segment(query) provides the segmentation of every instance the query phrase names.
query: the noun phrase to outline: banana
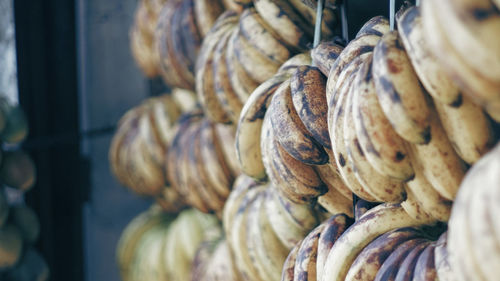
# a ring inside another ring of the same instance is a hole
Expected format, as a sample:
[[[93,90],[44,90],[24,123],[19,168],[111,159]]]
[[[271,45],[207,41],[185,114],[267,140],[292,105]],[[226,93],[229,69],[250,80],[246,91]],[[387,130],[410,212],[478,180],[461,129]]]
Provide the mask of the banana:
[[[382,175],[377,172],[367,160],[364,153],[361,149],[355,130],[353,127],[354,121],[352,107],[352,102],[354,95],[358,95],[352,86],[346,98],[344,123],[337,124],[343,128],[344,144],[346,148],[348,161],[351,162],[355,176],[359,183],[371,194],[379,201],[386,202],[393,202],[397,203],[402,201],[405,193],[402,181],[393,179],[387,176]],[[354,79],[356,80],[360,72],[358,71]]]
[[[385,114],[398,134],[404,139],[412,143],[421,144],[427,144],[430,140],[429,116],[430,112],[426,94],[423,90],[417,76],[405,51],[401,44],[398,33],[394,31],[385,34],[375,48],[373,55],[373,63],[372,72],[379,102]]]
[[[408,257],[413,258],[410,254],[412,253],[415,248],[421,250],[422,245],[423,243],[425,247],[425,239],[413,239],[403,243],[394,250],[385,261],[382,265],[377,274],[374,280],[377,281],[396,280],[397,275],[399,270],[402,266],[403,261]]]
[[[166,94],[154,99],[151,110],[153,115],[152,120],[153,127],[160,140],[161,143],[164,149],[166,149],[173,136],[173,131],[172,129],[175,122],[181,114],[181,109],[176,103],[174,98],[170,95]]]
[[[203,106],[203,108],[208,117],[215,122],[222,123],[229,123],[229,118],[221,104],[217,98],[215,91],[213,66],[214,62],[214,50],[218,42],[222,39],[224,35],[232,30],[236,21],[236,16],[229,16],[226,18],[220,18],[210,33],[204,39],[202,48],[196,62],[196,91],[200,102]]]
[[[233,223],[233,220],[236,215],[237,214],[244,197],[248,189],[255,187],[257,184],[254,180],[247,176],[243,174],[238,176],[233,184],[233,188],[230,194],[225,203],[223,212],[222,221],[226,237],[231,237],[231,227]]]
[[[209,32],[209,31],[216,21],[220,14],[225,10],[219,1],[201,0],[195,0],[194,3],[195,18],[197,22],[197,26],[200,33],[201,37],[205,37]]]
[[[303,240],[297,254],[296,259],[294,270],[294,279],[292,279],[296,281],[303,280],[308,280],[315,281],[317,276],[316,267],[318,244],[319,238],[322,232],[326,225],[321,224],[309,233]]]
[[[424,175],[422,165],[415,156],[412,149],[409,150],[412,163],[415,168],[415,177],[407,183],[407,193],[413,195],[425,213],[430,215],[440,221],[444,222],[448,222],[451,212],[452,202],[447,200],[440,195],[429,182]]]
[[[322,280],[322,276],[324,275],[325,265],[329,253],[332,247],[337,240],[344,232],[354,222],[353,219],[343,214],[338,214],[333,216],[322,224],[326,226],[324,228],[320,235],[317,248],[318,248],[317,253],[316,267],[317,275],[317,280]]]
[[[430,95],[438,101],[444,104],[454,106],[461,105],[463,96],[461,92],[457,86],[448,75],[432,52],[422,25],[422,21],[419,9],[414,6],[407,9],[397,20],[399,34],[402,42],[414,68],[421,82]]]
[[[399,204],[382,204],[370,210],[353,225],[338,239],[329,252],[325,265],[325,270],[323,273],[322,281],[335,280],[344,280],[348,271],[354,260],[365,246],[369,243],[376,237],[384,233],[397,228],[417,226],[421,223],[410,218]]]
[[[326,148],[331,149],[331,141],[329,137],[327,119],[324,113],[328,111],[328,105],[326,102],[326,97],[324,96],[326,84],[326,78],[316,67],[308,66],[299,66],[290,79],[290,87],[292,100],[295,110],[306,129],[313,137],[315,141]]]
[[[427,224],[435,223],[436,219],[427,212],[422,207],[423,204],[419,202],[417,198],[411,189],[406,190],[406,197],[405,201],[401,202],[401,206],[403,207],[410,217],[411,217],[415,220],[421,221],[426,223]]]
[[[223,109],[227,114],[232,123],[235,124],[238,120],[239,115],[243,106],[243,103],[232,86],[230,77],[228,75],[228,69],[226,61],[226,53],[231,33],[227,32],[217,44],[214,51],[214,58],[213,69],[215,93],[217,98]]]
[[[348,270],[345,280],[351,281],[356,280],[374,280],[378,272],[391,253],[401,245],[407,241],[413,240],[422,237],[422,233],[416,229],[412,228],[401,228],[383,234],[374,240],[363,249],[356,258]]]
[[[245,194],[243,200],[239,206],[238,211],[234,216],[230,227],[232,232],[229,232],[228,241],[231,246],[236,265],[244,281],[245,280],[266,280],[259,277],[257,270],[252,260],[247,243],[250,239],[250,234],[246,224],[249,219],[249,212],[251,204],[254,202],[256,197],[262,192],[265,187],[263,186],[258,186],[250,189]]]
[[[278,74],[283,74],[292,75],[296,68],[303,65],[310,65],[312,62],[311,53],[309,52],[305,52],[296,55],[292,57],[284,63],[281,66],[278,71]]]
[[[450,281],[461,280],[458,276],[462,276],[459,268],[455,271],[451,269],[450,262],[449,253],[447,249],[447,232],[445,232],[439,238],[435,245],[434,254],[434,262],[436,270],[436,273],[438,280],[446,281]]]
[[[317,222],[311,205],[305,204],[296,204],[292,203],[287,209],[281,202],[286,199],[281,198],[275,186],[269,186],[266,192],[264,204],[266,209],[266,213],[272,228],[274,232],[281,242],[287,249],[291,249],[302,239],[306,236],[311,229]],[[297,221],[289,211],[292,207],[294,213],[301,213],[305,219],[301,221]]]
[[[409,159],[405,142],[394,130],[388,119],[386,117],[378,101],[372,74],[372,57],[368,57],[366,62],[362,64],[353,86],[353,116],[356,133],[361,148],[368,161],[376,171],[383,175],[392,177],[404,181],[414,177],[414,172]]]
[[[500,27],[500,10],[490,1],[486,0],[470,1],[463,0],[459,1],[440,1],[434,4],[435,12],[439,12],[440,20],[449,23],[445,26],[440,26],[446,35],[453,34],[453,36],[447,36],[451,45],[455,47],[457,52],[472,69],[489,80],[496,82],[500,82],[500,39],[496,36]]]
[[[146,153],[145,157],[149,159],[152,163],[151,167],[157,169],[158,169],[158,173],[163,175],[163,178],[165,178],[162,171],[163,165],[165,161],[165,155],[166,153],[165,148],[161,142],[158,135],[156,133],[152,123],[154,118],[152,115],[153,101],[151,101],[150,110],[142,115],[139,119],[139,135],[143,138],[145,146]]]
[[[334,187],[336,186],[328,186],[328,190],[325,194],[318,197],[318,203],[329,212],[333,214],[343,213],[351,217],[353,216],[353,209],[352,198],[347,198]],[[334,176],[336,180],[342,184],[339,176],[335,174]]]
[[[33,160],[29,154],[21,149],[11,151],[7,151],[3,152],[1,161],[0,174],[0,179],[2,183],[8,186],[16,189],[22,192],[25,192],[31,189],[35,184],[37,175],[36,170],[35,164]]]
[[[274,75],[277,71],[281,65],[281,64],[270,59],[259,51],[257,48],[253,47],[247,39],[242,35],[241,31],[237,28],[237,34],[234,39],[234,52],[236,57],[245,71],[246,71],[253,80],[260,84],[268,79]]]
[[[313,30],[312,24],[306,22],[292,7],[287,1],[281,0],[255,0],[254,5],[257,11],[261,16],[276,32],[291,48],[295,48],[300,51],[308,49],[308,46],[312,40]]]
[[[222,124],[215,124],[215,131],[217,142],[221,144],[222,154],[223,152],[225,162],[227,163],[231,174],[237,176],[241,174],[241,169],[237,160],[236,152],[235,147],[235,127]]]
[[[356,35],[356,39],[357,38],[367,35],[375,35],[381,37],[386,33],[390,31],[390,28],[388,19],[382,16],[377,16],[372,18],[363,25],[360,29]]]
[[[353,196],[351,191],[345,184],[342,180],[341,176],[338,171],[338,170],[334,165],[329,163],[325,165],[313,166],[323,182],[328,186],[329,190],[333,188],[337,190],[341,195],[347,199],[352,200]],[[330,161],[334,161],[334,157],[332,154],[330,157]]]
[[[359,198],[357,198],[356,202],[354,205],[354,220],[356,221],[360,219],[367,211],[380,204],[378,203],[369,202]]]
[[[430,117],[430,129],[429,134],[430,140],[427,144],[421,145],[413,145],[412,148],[415,156],[421,164],[425,177],[438,192],[442,196],[448,200],[454,200],[455,196],[466,170],[466,166],[453,149],[443,128],[438,119],[437,115],[434,111]]]
[[[307,130],[294,107],[290,87],[290,80],[287,80],[277,89],[273,97],[269,106],[270,118],[274,134],[281,145],[292,157],[304,163],[311,165],[319,165],[327,163],[328,156],[320,144],[317,143],[312,135]]]
[[[240,115],[236,133],[236,150],[239,163],[243,173],[258,180],[264,180],[266,176],[263,164],[260,143],[260,133],[265,112],[271,100],[272,96],[281,83],[288,78],[286,74],[279,74],[274,76],[259,86],[251,95],[248,100],[244,105]]]
[[[339,77],[342,73],[347,73],[343,70],[348,66],[351,65],[354,60],[364,54],[372,52],[375,46],[380,40],[380,36],[374,35],[365,35],[354,39],[344,48],[332,66],[328,78],[326,89],[327,103],[332,104],[331,100],[335,95],[336,90],[338,90],[337,82],[341,83],[344,81]]]
[[[208,181],[214,188],[217,193],[223,198],[227,198],[234,179],[224,158],[221,146],[216,136],[214,124],[207,120],[204,120],[200,135],[201,156],[202,158],[201,163],[203,163],[206,172],[208,176]]]
[[[419,257],[426,248],[430,246],[431,242],[427,241],[420,244],[410,251],[407,256],[403,261],[400,267],[394,280],[397,281],[412,281],[416,272],[416,264]]]
[[[321,24],[321,30],[322,38],[330,39],[334,36],[335,30],[337,23],[337,18],[335,13],[333,9],[327,8],[323,8],[323,16]],[[306,23],[313,26],[316,22],[317,11],[303,3],[302,0],[290,0],[288,1],[294,10],[304,19]]]
[[[201,158],[200,137],[202,128],[200,125],[195,131],[190,139],[187,140],[183,145],[187,147],[187,156],[188,166],[190,166],[188,173],[189,177],[189,181],[193,184],[196,189],[191,192],[197,192],[209,209],[212,211],[218,212],[222,210],[225,202],[226,197],[217,193],[215,189],[211,184],[208,178],[204,163]]]
[[[443,64],[445,69],[448,73],[459,86],[474,102],[483,106],[490,116],[498,122],[500,119],[500,97],[499,93],[500,83],[489,80],[472,68],[465,62],[463,57],[458,53],[456,47],[451,44],[450,40],[441,28],[441,24],[450,24],[447,22],[441,22],[440,16],[435,15],[435,11],[440,7],[433,6],[438,3],[434,1],[422,1],[422,20],[424,31],[427,36],[427,40],[437,59]],[[446,56],[441,55],[446,53]]]
[[[324,41],[320,43],[316,47],[312,49],[311,54],[312,60],[314,65],[316,65],[323,74],[323,75],[328,76],[335,61],[337,59],[344,48],[333,41]]]
[[[214,276],[214,280],[233,280],[237,281],[240,280],[238,273],[235,269],[232,258],[230,254],[229,248],[226,240],[222,240],[218,245],[211,257],[211,260],[209,266],[209,272]]]
[[[250,207],[246,225],[249,235],[247,242],[248,250],[254,264],[258,270],[259,276],[264,280],[279,280],[281,276],[281,270],[288,253],[288,251],[285,246],[281,243],[272,230],[266,217],[265,209],[263,207],[263,203],[264,197],[261,195],[257,197]]]
[[[342,83],[342,87],[337,91],[339,92],[336,104],[330,103],[328,113],[328,125],[330,129],[330,138],[332,142],[332,149],[335,156],[336,165],[339,169],[340,174],[345,183],[351,191],[363,199],[369,201],[377,201],[377,199],[371,194],[367,192],[355,177],[352,165],[347,156],[347,150],[344,143],[344,133],[343,126],[344,122],[345,104],[354,76],[352,74]],[[353,68],[361,63],[361,58],[356,58],[352,64]],[[345,71],[351,71],[349,66]],[[330,101],[333,102],[334,98]]]
[[[487,204],[490,214],[495,214],[500,210],[499,206],[495,200],[498,200],[500,197],[500,192],[494,188],[489,190],[489,198],[486,204]],[[489,174],[498,166],[498,162],[494,161],[493,162],[491,158],[494,156],[484,156],[483,158],[489,157],[485,161],[490,161],[489,168]],[[500,224],[497,220],[492,220],[492,226],[494,230],[494,233],[500,233]],[[495,181],[498,182],[498,177],[491,176],[490,181],[488,185],[490,189],[494,185]],[[487,155],[498,155],[499,151],[498,145]]]
[[[228,73],[232,86],[240,100],[244,103],[246,102],[250,95],[259,85],[259,84],[250,77],[249,73],[245,71],[245,70],[238,59],[236,55],[235,41],[238,35],[238,29],[236,26],[233,30],[227,46],[226,55],[226,62]]]
[[[239,29],[240,35],[247,39],[247,40],[253,47],[273,61],[280,64],[284,63],[292,54],[280,37],[266,22],[253,7],[244,10],[241,15],[239,22]]]
[[[484,154],[491,149],[496,142],[498,137],[494,131],[490,122],[481,108],[470,101],[469,97],[464,97],[461,106],[456,108],[437,102],[435,104],[439,117],[447,136],[456,152],[463,160],[469,164],[475,163]]]
[[[430,243],[432,244],[428,245],[418,258],[415,268],[413,278],[414,281],[426,281],[437,280],[437,275],[435,265],[434,257],[435,243]]]
[[[286,194],[288,198],[297,203],[305,203],[327,192],[327,186],[321,180],[312,167],[301,162],[290,156],[283,148],[275,138],[271,122],[271,115],[268,113],[264,119],[264,123],[262,127],[261,144],[262,157],[265,168],[271,183],[279,188],[282,192]]]
[[[299,241],[293,248],[288,255],[283,266],[282,274],[281,277],[281,281],[293,281],[295,276],[294,277],[294,272],[295,264],[298,252],[301,245]]]
[[[173,104],[174,104],[179,108],[181,113],[183,113],[193,111],[200,107],[198,103],[196,95],[193,91],[179,88],[175,88],[171,90],[171,95],[174,101]]]
[[[187,280],[190,275],[191,263],[187,259],[186,255],[182,250],[181,245],[179,240],[181,237],[177,233],[179,222],[180,221],[176,220],[170,226],[165,235],[166,241],[164,245],[164,258],[165,262],[166,274],[168,280]]]

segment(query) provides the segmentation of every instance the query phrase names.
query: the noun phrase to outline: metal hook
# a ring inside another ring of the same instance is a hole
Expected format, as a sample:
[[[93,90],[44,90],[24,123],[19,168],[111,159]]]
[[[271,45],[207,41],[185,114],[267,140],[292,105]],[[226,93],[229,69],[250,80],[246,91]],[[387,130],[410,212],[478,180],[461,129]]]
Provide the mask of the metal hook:
[[[346,45],[349,41],[348,27],[347,14],[347,0],[343,0],[341,3],[340,10],[341,8],[341,15],[342,33],[342,37]]]
[[[320,43],[321,39],[321,30],[323,17],[324,1],[326,0],[319,0],[318,2],[316,14],[316,19],[315,26],[314,37],[313,48],[315,48]]]
[[[390,0],[389,9],[390,16],[389,14],[390,20],[390,30],[392,31],[394,30],[395,22],[395,0]]]

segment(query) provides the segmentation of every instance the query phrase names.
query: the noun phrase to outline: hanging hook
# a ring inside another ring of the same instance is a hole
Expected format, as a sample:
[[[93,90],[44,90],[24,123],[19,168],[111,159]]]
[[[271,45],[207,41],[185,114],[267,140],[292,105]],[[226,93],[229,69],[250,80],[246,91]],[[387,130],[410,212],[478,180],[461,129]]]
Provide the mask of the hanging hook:
[[[392,31],[394,30],[395,22],[395,0],[390,0],[389,3],[389,10],[390,16],[389,14],[390,20],[390,30]]]
[[[321,30],[323,17],[324,1],[326,0],[318,0],[316,15],[315,29],[314,33],[314,37],[313,48],[317,46],[320,43],[321,39]]]
[[[347,0],[343,0],[340,5],[342,32],[342,37],[346,45],[349,41],[348,27],[347,14]]]

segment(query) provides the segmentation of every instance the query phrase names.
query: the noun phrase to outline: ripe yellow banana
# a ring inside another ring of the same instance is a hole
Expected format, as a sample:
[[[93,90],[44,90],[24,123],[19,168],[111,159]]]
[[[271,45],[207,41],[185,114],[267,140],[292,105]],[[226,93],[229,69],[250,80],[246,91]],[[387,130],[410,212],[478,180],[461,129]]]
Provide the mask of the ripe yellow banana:
[[[381,37],[376,35],[367,35],[358,37],[351,41],[343,50],[335,61],[331,68],[328,78],[326,89],[327,102],[330,104],[333,97],[335,97],[335,93],[339,88],[336,83],[342,83],[343,78],[338,77],[343,73],[345,73],[344,69],[348,66],[352,64],[355,58],[359,57],[364,54],[372,52],[375,46],[379,41]]]
[[[401,228],[383,234],[374,240],[363,249],[356,258],[350,267],[345,279],[350,281],[359,280],[359,281],[366,280],[374,280],[382,265],[392,252],[403,243],[407,241],[422,237],[422,233],[414,228]]]
[[[290,80],[290,87],[292,100],[295,110],[306,129],[321,146],[331,149],[331,142],[329,137],[327,119],[324,113],[328,111],[328,106],[325,95],[326,77],[320,72],[318,68],[304,65],[305,66],[299,66],[296,71],[292,76]]]
[[[396,31],[385,34],[374,49],[372,73],[374,80],[379,102],[385,114],[393,126],[396,132],[404,139],[412,143],[423,144],[428,143],[430,139],[429,117],[430,111],[426,94],[422,87],[407,55],[401,43],[398,33]]]
[[[472,164],[479,160],[480,157],[490,150],[497,140],[498,134],[494,132],[490,121],[481,108],[473,103],[468,97],[463,97],[463,103],[457,108],[446,105],[436,101],[435,104],[440,120],[449,139],[458,155],[467,163]]]
[[[474,102],[483,106],[490,116],[498,122],[500,119],[500,96],[499,91],[500,87],[500,83],[487,79],[464,61],[465,59],[457,50],[457,46],[452,45],[449,38],[441,27],[442,24],[450,24],[441,20],[440,15],[436,15],[438,7],[434,6],[439,3],[435,1],[422,1],[422,21],[425,34],[428,41],[437,59],[445,66],[444,68],[464,92],[465,94],[469,95]]]
[[[296,48],[299,50],[307,50],[309,44],[312,40],[313,30],[312,24],[306,22],[300,15],[296,13],[287,1],[281,0],[255,0],[254,5],[257,11],[264,20],[280,35],[281,39],[287,43],[289,47]]]
[[[245,104],[241,112],[236,133],[236,149],[239,162],[243,173],[258,180],[264,180],[266,175],[262,161],[262,157],[260,143],[260,133],[265,112],[270,102],[275,90],[288,78],[286,74],[280,74],[273,77],[259,86],[251,95]]]
[[[355,259],[364,247],[372,241],[378,236],[391,230],[404,227],[420,226],[420,222],[416,221],[409,217],[402,207],[398,204],[382,204],[368,211],[337,240],[330,251],[324,266],[325,267],[321,281],[338,280],[344,280],[349,269]]]
[[[310,165],[314,164],[319,165],[327,163],[328,156],[322,147],[307,130],[296,111],[293,103],[290,85],[290,80],[287,80],[277,89],[270,103],[269,108],[270,118],[273,130],[273,134],[282,146],[291,156],[300,161]]]
[[[455,196],[466,170],[465,164],[455,152],[443,128],[438,119],[437,115],[434,111],[430,117],[430,130],[429,132],[430,142],[422,145],[413,145],[412,148],[415,156],[421,164],[425,177],[440,194],[440,195],[449,200],[454,200]]]
[[[239,31],[242,36],[246,38],[253,47],[266,56],[277,63],[284,63],[291,55],[290,51],[278,35],[262,18],[253,7],[244,10],[241,15],[239,22]]]
[[[316,65],[323,74],[323,75],[328,76],[335,61],[338,57],[344,48],[333,41],[323,41],[311,51],[311,55],[314,65]]]
[[[322,231],[319,238],[318,245],[316,265],[317,276],[316,280],[322,280],[322,276],[324,275],[325,265],[329,253],[332,247],[337,240],[344,232],[354,222],[353,219],[343,214],[336,214],[326,221],[321,224],[325,225]]]
[[[405,142],[394,130],[388,119],[386,117],[378,101],[372,74],[372,59],[370,56],[362,66],[353,84],[353,116],[356,133],[361,148],[368,161],[376,171],[383,175],[392,177],[401,180],[408,180],[414,176],[414,172],[409,159]]]
[[[348,161],[352,164],[353,170],[357,180],[363,187],[379,201],[384,202],[390,202],[397,203],[402,201],[405,194],[402,181],[379,174],[367,160],[365,154],[359,144],[355,129],[352,125],[354,124],[354,120],[352,108],[352,101],[354,96],[358,93],[353,86],[347,94],[344,110],[345,111],[344,122],[339,124],[343,129],[344,144],[346,148]],[[360,72],[358,71],[355,76],[354,80],[359,79],[358,77]]]
[[[397,23],[400,36],[406,51],[417,74],[423,85],[431,96],[440,102],[449,105],[460,105],[462,101],[462,94],[457,86],[447,74],[438,60],[432,52],[422,25],[422,19],[420,15],[420,10],[416,7],[410,7],[399,17]]]
[[[361,198],[368,201],[377,201],[377,199],[371,194],[367,192],[355,177],[352,163],[348,161],[347,150],[344,141],[344,128],[343,128],[345,113],[345,105],[352,82],[354,78],[353,72],[357,69],[357,65],[361,64],[361,59],[357,58],[352,62],[352,67],[348,67],[345,71],[350,71],[351,73],[342,82],[341,88],[337,89],[338,95],[335,103],[329,103],[328,118],[328,123],[333,153],[335,157],[335,161],[343,180],[350,190]],[[334,98],[330,101],[333,102]]]

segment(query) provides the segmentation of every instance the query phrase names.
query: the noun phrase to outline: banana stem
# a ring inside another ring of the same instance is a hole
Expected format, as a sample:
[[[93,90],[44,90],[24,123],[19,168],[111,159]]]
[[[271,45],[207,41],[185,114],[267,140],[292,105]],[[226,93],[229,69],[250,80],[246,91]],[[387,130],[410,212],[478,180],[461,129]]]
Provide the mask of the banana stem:
[[[321,29],[323,17],[324,1],[326,0],[319,0],[318,2],[316,14],[315,30],[314,34],[314,38],[313,47],[315,47],[320,43],[321,39]]]
[[[395,25],[394,21],[395,15],[395,0],[390,0],[389,8],[390,18],[390,30],[393,31],[394,29],[394,25]]]
[[[343,0],[341,3],[340,10],[341,8],[341,16],[342,32],[342,36],[344,40],[344,41],[346,45],[349,41],[348,29],[347,12],[347,0]]]

